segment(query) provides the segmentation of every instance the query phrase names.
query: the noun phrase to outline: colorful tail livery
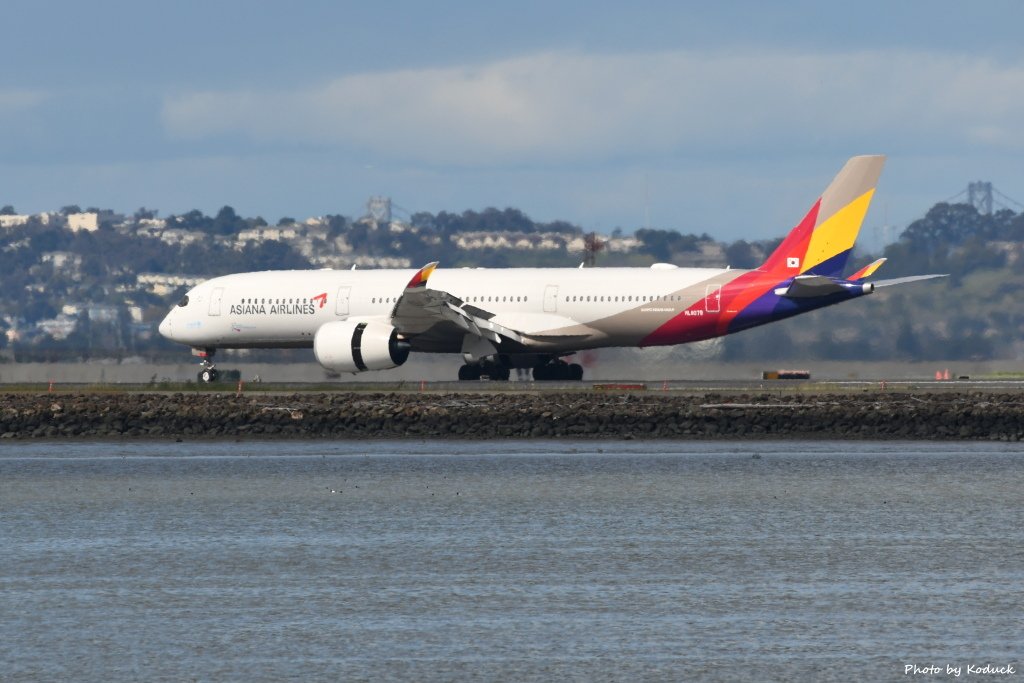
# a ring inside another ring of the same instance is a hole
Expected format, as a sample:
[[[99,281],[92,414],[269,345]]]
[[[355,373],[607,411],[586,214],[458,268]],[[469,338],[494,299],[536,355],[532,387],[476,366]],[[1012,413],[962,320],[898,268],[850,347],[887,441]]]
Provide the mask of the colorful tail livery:
[[[849,160],[803,219],[792,231],[761,268],[774,274],[786,274],[790,276],[810,274],[836,278],[841,277],[874,194],[885,160],[883,155],[856,156]]]
[[[402,365],[411,352],[459,354],[465,363],[458,372],[459,379],[509,379],[510,368],[532,368],[535,380],[581,380],[584,370],[561,359],[578,351],[604,347],[672,345],[725,335],[859,297],[882,287],[942,276],[924,275],[885,281],[867,281],[885,263],[883,258],[844,278],[845,268],[874,194],[884,162],[883,156],[861,156],[850,159],[804,217],[760,267],[749,271],[724,268],[679,268],[666,263],[647,268],[592,268],[438,269],[435,261],[418,270],[335,271],[331,270],[243,273],[215,278],[193,288],[159,325],[162,335],[189,346],[203,359],[202,381],[213,381],[218,377],[211,360],[217,348],[313,348],[317,361],[332,372],[347,373],[385,370]]]
[[[885,160],[881,154],[851,157],[804,217],[760,267],[751,271],[733,271],[707,290],[705,297],[646,337],[640,345],[666,345],[696,341],[739,331],[799,314],[873,292],[875,287],[902,283],[895,281],[865,284],[862,280],[877,271],[886,259],[879,259],[845,280],[842,276],[874,194]]]

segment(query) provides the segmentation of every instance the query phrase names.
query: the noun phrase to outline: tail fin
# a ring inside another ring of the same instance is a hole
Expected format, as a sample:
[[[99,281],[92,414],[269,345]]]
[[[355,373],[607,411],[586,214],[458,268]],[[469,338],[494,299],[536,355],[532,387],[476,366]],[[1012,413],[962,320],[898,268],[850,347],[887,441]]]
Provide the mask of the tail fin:
[[[840,171],[800,223],[795,227],[759,269],[786,277],[807,274],[841,277],[873,195],[885,160],[883,154],[852,157]]]

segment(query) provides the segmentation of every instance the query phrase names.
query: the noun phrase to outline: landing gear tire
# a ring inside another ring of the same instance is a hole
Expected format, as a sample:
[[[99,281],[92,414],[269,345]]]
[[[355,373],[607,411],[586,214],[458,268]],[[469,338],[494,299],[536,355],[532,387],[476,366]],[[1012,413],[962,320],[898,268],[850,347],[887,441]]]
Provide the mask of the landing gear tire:
[[[461,381],[470,381],[479,380],[481,375],[480,367],[476,365],[464,365],[459,368],[458,375],[458,379]]]
[[[210,384],[217,381],[220,374],[217,370],[213,361],[213,357],[216,351],[216,348],[193,348],[192,354],[201,358],[201,369],[197,374],[197,380],[202,384]]]
[[[487,376],[493,381],[508,381],[510,377],[510,369],[498,366],[492,366],[484,371]]]
[[[511,373],[510,369],[497,364],[488,363],[481,365],[476,365],[470,364],[464,365],[459,368],[458,377],[459,381],[473,381],[487,378],[493,381],[508,381]]]
[[[533,377],[535,381],[581,381],[583,377],[583,369],[581,365],[577,364],[568,364],[563,361],[555,361],[555,362],[533,368]]]

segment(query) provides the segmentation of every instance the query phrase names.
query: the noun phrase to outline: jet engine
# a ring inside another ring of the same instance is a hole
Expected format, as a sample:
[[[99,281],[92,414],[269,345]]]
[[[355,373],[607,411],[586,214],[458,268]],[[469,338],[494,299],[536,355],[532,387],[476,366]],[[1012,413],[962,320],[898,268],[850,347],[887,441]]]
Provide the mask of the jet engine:
[[[313,346],[316,359],[324,368],[341,373],[352,373],[393,368],[401,365],[407,360],[410,350],[409,342],[399,339],[397,330],[389,324],[377,322],[361,322],[337,321],[324,324],[315,333]]]

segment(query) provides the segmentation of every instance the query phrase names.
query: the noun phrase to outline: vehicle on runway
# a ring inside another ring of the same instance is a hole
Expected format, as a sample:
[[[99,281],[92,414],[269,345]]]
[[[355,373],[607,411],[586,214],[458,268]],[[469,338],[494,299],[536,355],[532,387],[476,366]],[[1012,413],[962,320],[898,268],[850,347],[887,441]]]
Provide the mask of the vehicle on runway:
[[[462,354],[459,379],[507,379],[512,368],[530,368],[535,380],[581,380],[582,366],[562,360],[578,351],[606,347],[640,347],[681,344],[725,335],[866,295],[880,287],[936,277],[927,275],[872,282],[865,281],[884,262],[882,258],[846,278],[842,275],[874,193],[885,158],[877,155],[851,158],[805,216],[761,266],[751,271],[725,268],[683,268],[661,262],[648,268],[577,268],[439,269],[436,262],[418,269],[272,271],[235,274],[211,279],[191,289],[160,323],[159,330],[167,338],[190,346],[202,360],[201,381],[216,381],[213,353],[222,348],[312,348],[319,364],[337,373],[356,373],[393,368],[404,364],[411,352]]]

